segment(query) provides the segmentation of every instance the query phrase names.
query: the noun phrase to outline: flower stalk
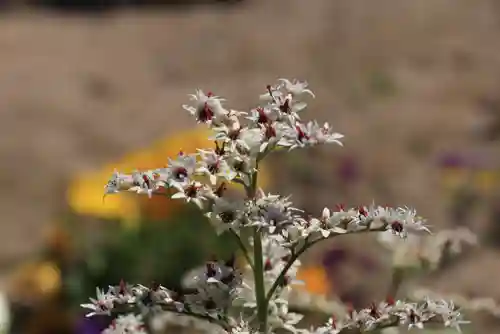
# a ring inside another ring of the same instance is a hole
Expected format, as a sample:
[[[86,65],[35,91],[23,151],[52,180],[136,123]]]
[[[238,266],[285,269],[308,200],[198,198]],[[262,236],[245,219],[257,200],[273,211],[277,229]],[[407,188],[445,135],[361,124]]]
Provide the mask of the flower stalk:
[[[267,333],[267,318],[268,302],[266,298],[265,286],[264,281],[264,269],[262,248],[262,244],[260,232],[256,227],[253,234],[254,248],[254,257],[255,261],[254,268],[255,292],[256,299],[257,305],[257,316],[259,324],[259,331],[262,333]]]
[[[341,205],[334,210],[325,208],[319,217],[305,216],[303,211],[293,207],[289,197],[265,193],[258,186],[259,162],[275,150],[306,148],[324,144],[336,144],[342,146],[343,135],[333,132],[327,122],[322,125],[315,121],[306,122],[300,121],[307,104],[300,99],[307,95],[314,97],[306,82],[279,79],[276,86],[267,85],[265,94],[259,97],[265,103],[247,113],[226,109],[221,98],[198,90],[191,97],[194,105],[183,106],[198,122],[207,125],[214,131],[215,149],[204,149],[195,154],[180,152],[177,159],[169,159],[168,167],[147,171],[136,171],[131,174],[115,172],[105,187],[105,194],[111,194],[126,191],[149,196],[171,194],[172,198],[195,204],[205,215],[218,234],[231,233],[249,266],[238,267],[234,258],[224,261],[211,259],[185,276],[182,292],[175,292],[157,284],[147,287],[139,284],[129,285],[122,282],[119,286],[110,286],[108,292],[97,289],[97,296],[81,306],[90,310],[89,317],[97,314],[116,315],[121,306],[132,306],[140,312],[121,317],[103,334],[143,334],[151,329],[144,327],[144,320],[162,312],[183,314],[215,324],[226,334],[274,334],[283,330],[293,333],[308,334],[343,334],[355,332],[377,332],[384,328],[404,324],[411,328],[423,328],[424,323],[440,320],[446,327],[458,328],[468,322],[463,320],[459,311],[452,302],[426,300],[420,303],[396,302],[382,302],[357,311],[353,310],[341,320],[332,317],[325,325],[309,330],[298,328],[303,315],[289,311],[288,298],[300,265],[300,255],[318,243],[341,235],[374,232],[396,236],[402,240],[429,232],[424,220],[411,208],[393,208],[371,205],[348,209]],[[243,200],[236,200],[224,195],[227,182],[243,186],[247,197]],[[403,278],[397,271],[388,292],[396,294]]]

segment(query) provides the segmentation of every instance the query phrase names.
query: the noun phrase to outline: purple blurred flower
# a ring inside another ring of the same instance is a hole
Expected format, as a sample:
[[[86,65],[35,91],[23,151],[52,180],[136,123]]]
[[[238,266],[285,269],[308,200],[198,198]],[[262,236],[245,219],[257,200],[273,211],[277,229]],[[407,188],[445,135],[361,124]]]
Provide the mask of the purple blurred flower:
[[[76,325],[75,334],[100,334],[108,327],[112,320],[108,317],[100,316],[94,316],[92,317],[83,317],[79,319]]]
[[[456,168],[465,167],[466,165],[466,160],[462,155],[454,153],[444,153],[439,159],[439,166],[445,168]]]
[[[338,171],[338,175],[341,180],[346,183],[353,183],[358,181],[360,176],[359,165],[358,161],[353,157],[344,157],[340,163],[340,165]]]
[[[336,267],[342,263],[347,260],[348,255],[345,249],[333,249],[326,252],[323,258],[323,265],[328,271],[331,270],[336,269]]]

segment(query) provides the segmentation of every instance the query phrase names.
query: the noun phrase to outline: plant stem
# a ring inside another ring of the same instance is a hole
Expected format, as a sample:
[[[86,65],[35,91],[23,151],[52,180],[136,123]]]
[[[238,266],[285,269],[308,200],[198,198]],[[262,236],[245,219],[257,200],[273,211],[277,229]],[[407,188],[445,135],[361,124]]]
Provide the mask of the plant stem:
[[[255,171],[252,174],[252,182],[250,187],[247,192],[247,195],[249,199],[254,199],[255,195],[256,195],[258,178],[258,172],[259,164],[257,160],[255,167]]]
[[[389,296],[393,298],[396,298],[400,287],[403,281],[405,272],[403,268],[393,268],[390,284],[388,288],[387,296]]]
[[[266,298],[266,294],[264,280],[264,267],[263,260],[262,239],[262,235],[259,229],[256,226],[253,230],[253,270],[255,285],[255,293],[257,308],[257,316],[259,324],[259,332],[263,333],[267,333],[267,313],[268,303]],[[257,191],[258,169],[258,161],[256,161],[256,170],[252,173],[251,184],[247,189],[247,196],[249,200],[255,200],[255,196]]]
[[[261,234],[257,227],[256,229],[255,227],[253,236],[254,246],[254,269],[255,291],[257,307],[257,313],[259,324],[259,331],[262,333],[267,333],[267,305],[268,303],[266,297],[264,281],[264,269],[263,262],[262,245]]]

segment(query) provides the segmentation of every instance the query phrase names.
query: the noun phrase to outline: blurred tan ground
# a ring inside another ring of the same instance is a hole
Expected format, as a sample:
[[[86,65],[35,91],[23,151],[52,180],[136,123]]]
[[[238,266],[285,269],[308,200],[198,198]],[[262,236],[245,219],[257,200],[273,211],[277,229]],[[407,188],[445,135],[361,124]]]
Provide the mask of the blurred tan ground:
[[[225,96],[234,109],[251,107],[266,85],[279,77],[297,77],[309,81],[318,98],[311,105],[310,115],[332,123],[337,131],[346,134],[346,148],[329,148],[333,158],[340,152],[350,151],[359,156],[368,168],[371,179],[356,191],[352,201],[370,201],[375,196],[381,203],[413,204],[436,226],[447,224],[434,163],[430,160],[439,149],[474,146],[469,134],[481,99],[500,97],[500,6],[496,0],[435,0],[431,1],[367,0],[248,0],[245,5],[226,11],[205,10],[184,12],[122,12],[95,18],[76,17],[66,18],[45,14],[21,13],[5,15],[0,21],[0,202],[1,220],[0,263],[8,264],[41,247],[42,230],[64,202],[64,183],[72,174],[93,168],[119,157],[128,150],[142,147],[166,134],[189,127],[192,123],[180,106],[196,87]],[[387,192],[382,198],[373,189],[372,179],[380,176],[390,179]],[[410,154],[411,148],[417,142],[421,145],[419,158]],[[333,202],[327,189],[320,192],[327,205]],[[491,148],[498,155],[500,150],[498,145]]]

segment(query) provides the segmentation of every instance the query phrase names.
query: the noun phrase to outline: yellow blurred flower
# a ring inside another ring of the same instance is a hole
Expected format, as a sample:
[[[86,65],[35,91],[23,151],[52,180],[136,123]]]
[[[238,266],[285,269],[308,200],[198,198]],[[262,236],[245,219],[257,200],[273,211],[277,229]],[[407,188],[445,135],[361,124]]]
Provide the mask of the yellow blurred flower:
[[[133,194],[124,193],[107,196],[103,204],[103,196],[104,186],[115,169],[124,172],[130,172],[136,169],[141,170],[152,169],[165,166],[168,158],[175,158],[181,150],[187,153],[195,153],[197,148],[209,148],[214,146],[214,142],[207,138],[213,133],[208,129],[201,126],[193,130],[183,132],[166,138],[145,149],[130,153],[117,162],[107,164],[97,171],[76,176],[70,184],[67,194],[67,199],[70,206],[77,214],[92,216],[108,219],[119,219],[132,224],[137,221],[143,215],[149,218],[157,219],[165,217],[181,204],[166,197],[155,196],[151,199]],[[260,169],[259,183],[262,187],[267,185],[270,178],[268,169],[263,165]]]
[[[451,190],[451,191],[455,190],[464,184],[469,179],[470,171],[468,168],[453,167],[449,167],[442,170],[442,186],[447,190]]]
[[[11,292],[15,298],[31,302],[44,298],[58,292],[61,286],[61,274],[59,269],[56,264],[47,261],[45,262],[32,262],[21,265],[13,274],[11,277]]]
[[[494,170],[481,170],[476,172],[474,176],[474,183],[476,188],[483,194],[488,194],[492,192],[495,188],[499,187],[500,171]]]
[[[298,285],[295,287],[298,289],[305,289],[308,293],[312,294],[325,296],[331,294],[331,285],[332,285],[329,281],[327,274],[324,268],[320,266],[311,266],[307,267],[302,267],[298,272],[297,276],[297,280],[302,280],[305,284],[304,286]]]

